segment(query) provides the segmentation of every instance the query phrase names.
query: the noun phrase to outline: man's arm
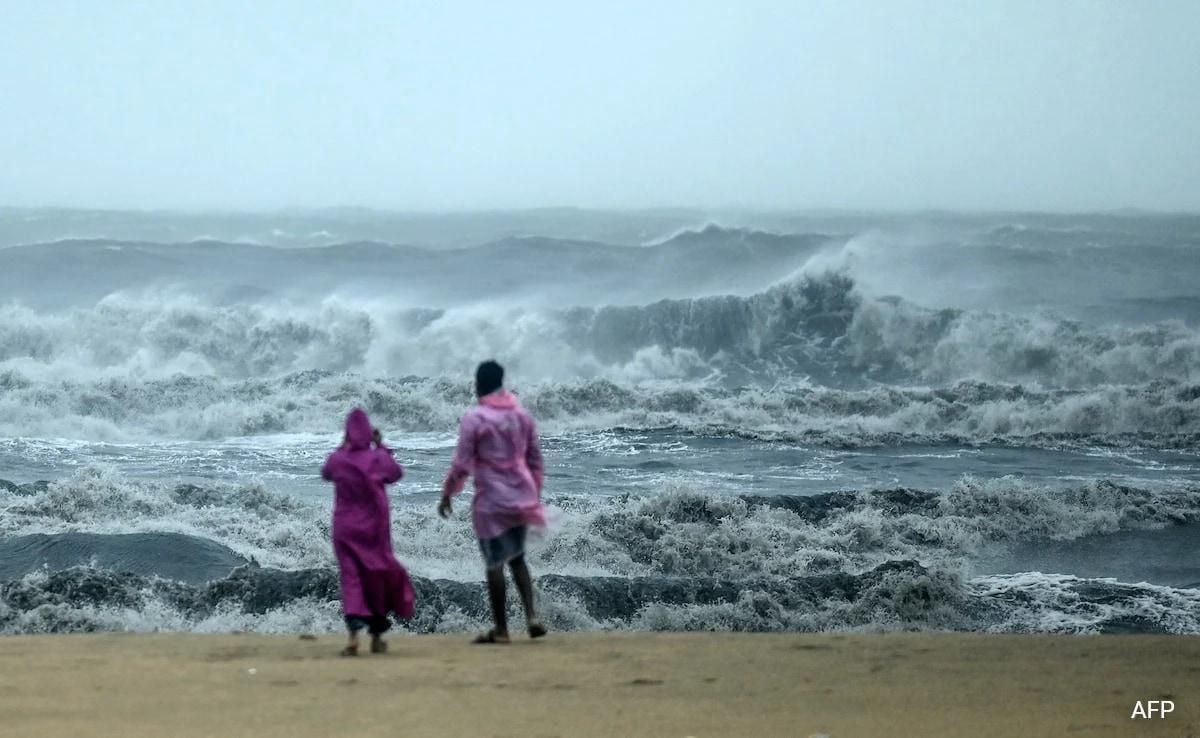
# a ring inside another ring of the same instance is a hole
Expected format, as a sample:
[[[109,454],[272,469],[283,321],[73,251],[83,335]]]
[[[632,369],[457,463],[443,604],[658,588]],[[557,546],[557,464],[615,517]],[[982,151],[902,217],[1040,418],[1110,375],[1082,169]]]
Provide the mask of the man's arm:
[[[544,476],[544,459],[541,452],[536,424],[532,417],[529,417],[527,427],[526,463],[533,477],[539,497],[543,488]]]
[[[476,458],[475,423],[471,415],[466,415],[460,423],[459,435],[454,455],[443,485],[442,497],[438,509],[440,515],[445,518],[451,511],[450,499],[462,491],[469,476],[474,471]]]

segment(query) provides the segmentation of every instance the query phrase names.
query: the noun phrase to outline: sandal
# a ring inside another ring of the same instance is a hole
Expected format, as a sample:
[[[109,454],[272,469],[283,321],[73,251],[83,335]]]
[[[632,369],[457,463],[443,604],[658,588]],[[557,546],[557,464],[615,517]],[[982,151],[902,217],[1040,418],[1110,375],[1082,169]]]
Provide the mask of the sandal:
[[[476,637],[472,642],[474,644],[507,644],[511,642],[507,635],[501,636],[496,634],[494,628]]]
[[[544,636],[547,634],[547,630],[540,620],[534,620],[529,622],[528,627],[528,632],[531,639],[536,639]]]
[[[377,639],[372,641],[370,648],[372,654],[384,654],[388,652],[388,644],[384,641],[380,639]]]
[[[358,654],[358,649],[357,645],[348,645],[340,652],[340,656],[345,657],[356,657]]]

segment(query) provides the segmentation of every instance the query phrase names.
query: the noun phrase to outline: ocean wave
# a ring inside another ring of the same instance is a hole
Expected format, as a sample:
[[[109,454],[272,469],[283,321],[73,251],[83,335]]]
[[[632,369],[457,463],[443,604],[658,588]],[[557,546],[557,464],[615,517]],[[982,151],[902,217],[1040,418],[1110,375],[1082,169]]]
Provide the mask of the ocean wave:
[[[488,302],[448,309],[398,307],[392,302],[328,297],[316,304],[269,301],[259,304],[216,305],[204,299],[177,294],[110,295],[93,306],[57,314],[11,304],[0,309],[0,368],[35,377],[79,380],[107,376],[159,378],[179,373],[233,379],[276,376],[299,371],[352,371],[374,376],[415,375],[433,377],[461,373],[482,355],[499,355],[526,381],[604,378],[630,380],[715,378],[726,385],[805,379],[826,386],[942,384],[968,380],[1074,388],[1159,381],[1192,382],[1200,357],[1200,330],[1179,321],[1134,325],[1095,326],[1048,314],[1030,315],[924,308],[897,298],[865,298],[852,278],[841,272],[799,273],[759,294],[666,300],[639,306],[557,309]]]
[[[635,245],[652,233],[666,232],[704,218],[694,211],[605,212],[566,208],[546,208],[511,212],[416,213],[357,208],[327,208],[256,213],[248,212],[209,213],[0,208],[0,247],[56,241],[75,235],[104,236],[112,239],[182,243],[205,237],[226,241],[247,237],[282,248],[365,241],[418,244],[436,248],[463,247],[489,242],[516,232]]]
[[[936,631],[1090,633],[1200,633],[1200,591],[1053,576],[993,577],[973,582],[898,560],[860,575],[815,575],[765,581],[704,578],[586,578],[544,574],[534,580],[542,618],[555,631],[600,630],[790,632],[931,630]],[[330,633],[340,630],[337,578],[334,570],[275,570],[247,566],[218,581],[194,585],[87,567],[33,574],[0,584],[0,634],[119,631]],[[401,629],[411,632],[462,632],[484,628],[489,616],[482,584],[415,578],[418,612]],[[510,618],[520,617],[510,602]]]
[[[147,533],[107,534],[80,532],[67,532],[52,534],[39,533],[0,538],[0,581],[17,579],[39,571],[60,571],[81,566],[87,566],[121,572],[198,584],[225,577],[238,567],[248,562],[225,547],[208,539],[174,533],[153,532]]]
[[[560,510],[555,530],[530,549],[545,616],[556,629],[745,630],[933,629],[1056,632],[1200,632],[1195,610],[1200,591],[1052,573],[976,574],[973,563],[989,551],[1023,542],[1072,540],[1200,523],[1200,489],[1157,491],[1099,482],[1054,489],[1005,478],[982,481],[966,479],[944,492],[905,489],[850,491],[803,497],[716,496],[672,487],[648,497],[597,498],[551,495],[547,499]],[[12,557],[0,588],[0,632],[107,630],[186,630],[333,631],[339,629],[336,575],[330,546],[327,503],[298,500],[255,486],[202,486],[128,481],[100,470],[87,470],[65,481],[31,484],[0,483],[0,541],[27,553]],[[486,616],[476,547],[467,525],[437,522],[430,505],[393,498],[396,552],[418,579],[419,617],[405,627],[422,632],[479,628]],[[192,575],[180,576],[179,560],[196,563]]]
[[[710,380],[671,380],[526,382],[517,370],[511,384],[549,436],[601,430],[673,429],[698,435],[730,436],[843,448],[912,444],[999,444],[1049,447],[1096,445],[1180,448],[1195,445],[1200,436],[1200,385],[1171,381],[1070,390],[1040,389],[1031,386],[969,381],[936,388],[875,387],[853,390],[808,385],[724,387]],[[412,377],[382,379],[328,371],[295,372],[278,377],[236,381],[182,374],[161,379],[118,377],[96,380],[49,379],[28,368],[0,370],[0,434],[16,438],[34,437],[119,442],[166,438],[204,440],[282,433],[327,433],[338,427],[348,407],[361,405],[383,426],[400,433],[452,432],[462,412],[473,400],[468,380]],[[651,377],[658,362],[685,361],[678,357],[644,355],[627,370],[636,376]],[[471,364],[463,360],[463,374],[469,376]]]
[[[1061,540],[1200,522],[1200,488],[1150,490],[1103,481],[1059,488],[1008,477],[988,480],[965,478],[946,491],[896,490],[841,492],[810,496],[721,496],[678,485],[662,487],[652,496],[610,498],[548,493],[546,498],[561,511],[556,530],[530,553],[541,571],[582,576],[674,576],[785,577],[801,573],[864,572],[892,559],[904,558],[930,565],[965,567],[993,547],[1022,541]],[[191,536],[215,542],[247,561],[282,568],[330,566],[329,500],[304,500],[275,492],[259,484],[204,486],[128,480],[111,470],[90,467],[60,481],[31,486],[0,482],[0,536],[12,538],[34,534],[167,534]],[[476,574],[478,553],[468,526],[438,522],[429,501],[393,497],[393,533],[399,555],[419,574],[452,579]]]
[[[866,232],[854,235],[789,234],[709,225],[642,248],[541,237],[511,237],[469,249],[435,250],[368,242],[301,250],[214,243],[178,244],[75,242],[0,250],[0,287],[11,297],[0,310],[0,371],[16,371],[31,379],[80,382],[110,377],[160,379],[174,375],[269,380],[302,371],[351,372],[369,377],[460,376],[484,355],[500,356],[524,382],[702,380],[726,386],[804,382],[849,390],[877,385],[936,386],[969,381],[1067,389],[1193,381],[1200,358],[1200,315],[1195,315],[1194,239],[1148,244],[1133,241],[1082,256],[1043,233],[1036,248],[1023,245],[1030,230],[994,231],[954,240]],[[57,292],[70,296],[70,304],[51,307],[21,298]]]
[[[310,303],[315,295],[370,293],[415,305],[445,307],[480,300],[511,300],[559,306],[637,302],[660,298],[722,293],[752,294],[783,274],[797,269],[830,238],[819,234],[772,236],[724,232],[702,238],[681,237],[654,247],[643,248],[537,236],[503,238],[470,248],[434,249],[372,241],[352,242],[309,248],[290,248],[201,240],[178,244],[99,240],[72,240],[0,249],[0,288],[7,300],[43,309],[85,308],[114,293],[150,290],[184,291],[207,298],[243,303],[255,291]]]

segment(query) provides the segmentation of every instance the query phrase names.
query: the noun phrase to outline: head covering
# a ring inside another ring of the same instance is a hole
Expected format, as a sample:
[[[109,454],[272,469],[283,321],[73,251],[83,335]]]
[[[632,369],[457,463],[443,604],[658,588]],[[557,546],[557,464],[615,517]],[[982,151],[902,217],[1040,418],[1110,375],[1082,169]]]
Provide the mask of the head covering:
[[[347,416],[345,427],[346,438],[351,450],[369,449],[372,441],[373,428],[366,412],[360,408],[355,408]]]

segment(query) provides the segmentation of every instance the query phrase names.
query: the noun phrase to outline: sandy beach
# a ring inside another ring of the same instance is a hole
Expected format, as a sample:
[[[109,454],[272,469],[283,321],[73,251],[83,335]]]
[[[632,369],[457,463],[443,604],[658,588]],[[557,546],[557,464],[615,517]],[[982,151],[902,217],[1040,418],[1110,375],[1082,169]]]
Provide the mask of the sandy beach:
[[[108,634],[7,637],[0,639],[0,725],[4,736],[288,736],[563,736],[835,736],[1200,736],[1200,638],[1160,636],[850,635],[647,634],[555,634],[543,641],[518,640],[508,647],[479,647],[452,636],[393,636],[388,655],[339,658],[339,637]],[[1175,711],[1164,718],[1130,719],[1137,700],[1173,700]]]

